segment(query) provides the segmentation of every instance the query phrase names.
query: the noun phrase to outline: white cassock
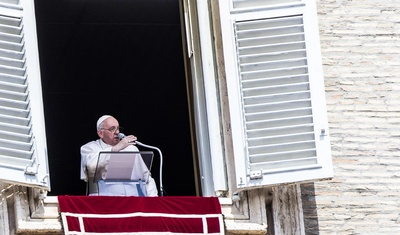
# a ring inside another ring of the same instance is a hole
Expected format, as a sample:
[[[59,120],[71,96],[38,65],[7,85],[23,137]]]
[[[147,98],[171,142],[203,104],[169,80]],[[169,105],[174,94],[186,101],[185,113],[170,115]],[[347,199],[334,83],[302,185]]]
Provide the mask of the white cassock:
[[[98,195],[99,193],[97,181],[104,179],[107,172],[107,167],[110,156],[109,154],[103,154],[99,156],[100,152],[112,152],[112,146],[105,143],[100,139],[89,142],[81,147],[81,179],[86,181],[88,184],[88,195]],[[132,178],[139,179],[144,179],[145,187],[147,196],[158,196],[157,188],[154,180],[151,176],[151,174],[144,162],[142,158],[135,158],[135,166],[132,174]],[[130,196],[131,195],[132,186],[127,183],[119,183],[108,189],[113,191],[113,195]],[[139,151],[137,147],[132,145],[131,145],[120,151]]]

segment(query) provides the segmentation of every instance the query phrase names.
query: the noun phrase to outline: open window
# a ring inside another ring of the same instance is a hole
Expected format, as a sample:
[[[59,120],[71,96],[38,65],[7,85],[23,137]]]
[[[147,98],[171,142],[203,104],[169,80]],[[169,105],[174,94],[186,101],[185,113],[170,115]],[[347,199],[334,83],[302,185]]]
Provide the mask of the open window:
[[[236,184],[239,190],[254,187],[327,179],[333,176],[325,101],[324,86],[320,53],[316,7],[314,1],[288,0],[265,1],[253,0],[220,1],[223,46],[232,126],[232,133],[236,174]]]
[[[33,1],[0,0],[0,137],[0,181],[42,188],[50,191],[50,185],[46,144],[41,85],[35,19]]]

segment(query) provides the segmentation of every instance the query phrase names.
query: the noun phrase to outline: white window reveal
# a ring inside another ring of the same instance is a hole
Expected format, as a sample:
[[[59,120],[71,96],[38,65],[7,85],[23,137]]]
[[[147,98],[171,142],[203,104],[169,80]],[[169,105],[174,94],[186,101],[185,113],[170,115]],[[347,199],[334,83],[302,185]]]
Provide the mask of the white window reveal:
[[[38,54],[35,17],[33,1],[23,0],[0,0],[0,181],[42,188],[50,190],[50,186],[47,156],[44,119]]]
[[[238,189],[326,179],[333,177],[325,100],[322,66],[320,55],[316,7],[314,1],[288,0],[262,1],[256,0],[234,0],[230,2],[220,0],[223,42],[232,126],[232,136],[234,143],[234,153],[237,185]]]

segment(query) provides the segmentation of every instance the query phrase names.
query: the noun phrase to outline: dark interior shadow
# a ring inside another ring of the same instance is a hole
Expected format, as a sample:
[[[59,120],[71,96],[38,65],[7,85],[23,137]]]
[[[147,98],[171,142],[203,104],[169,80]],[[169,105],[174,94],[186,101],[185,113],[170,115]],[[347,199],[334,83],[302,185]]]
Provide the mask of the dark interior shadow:
[[[315,198],[315,190],[314,183],[309,183],[305,184],[301,184],[301,194],[303,210],[304,222],[305,230],[305,234],[310,235],[317,235],[319,234],[319,230],[318,217],[317,208]]]
[[[196,195],[195,188],[188,101],[186,89],[180,16],[179,0],[46,0],[35,1],[35,6],[45,117],[47,143],[50,171],[51,195],[85,195],[85,184],[80,178],[80,146],[98,138],[95,125],[98,118],[105,113],[115,116],[124,129],[124,133],[137,135],[139,141],[145,144],[155,146],[162,150],[163,158],[163,184],[165,192],[171,196]],[[157,184],[159,177],[159,159],[156,152],[152,173]],[[148,149],[138,148],[144,151]]]

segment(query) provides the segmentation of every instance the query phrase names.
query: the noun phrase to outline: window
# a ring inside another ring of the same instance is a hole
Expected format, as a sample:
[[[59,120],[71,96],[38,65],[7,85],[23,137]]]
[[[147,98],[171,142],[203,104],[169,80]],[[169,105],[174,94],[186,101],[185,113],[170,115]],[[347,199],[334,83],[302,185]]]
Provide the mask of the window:
[[[0,137],[0,181],[30,186],[35,186],[49,190],[50,186],[47,157],[44,120],[37,43],[33,1],[0,0]]]
[[[333,176],[325,101],[322,67],[320,56],[316,8],[314,1],[286,0],[264,1],[254,0],[230,1],[220,1],[222,32],[230,111],[231,115],[237,188],[242,189],[250,187],[327,179]]]

